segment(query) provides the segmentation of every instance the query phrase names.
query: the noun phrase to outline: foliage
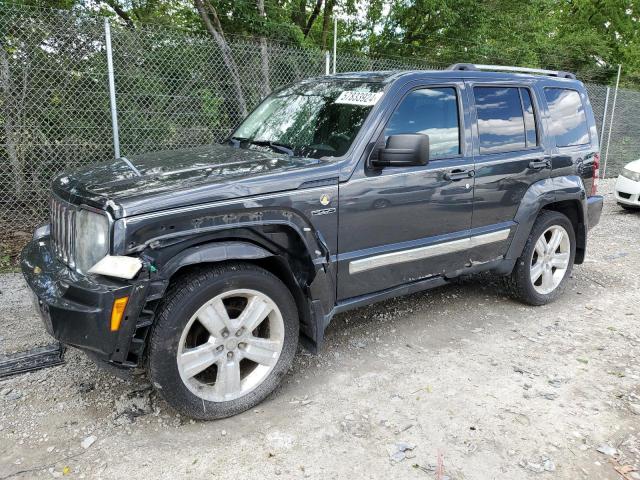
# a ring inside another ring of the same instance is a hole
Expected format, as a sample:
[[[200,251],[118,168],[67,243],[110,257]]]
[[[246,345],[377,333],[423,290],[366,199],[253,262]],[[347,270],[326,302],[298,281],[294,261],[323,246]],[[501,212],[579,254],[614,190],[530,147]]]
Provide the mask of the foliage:
[[[457,62],[496,63],[561,69],[575,72],[592,81],[609,82],[615,77],[617,65],[623,64],[623,85],[640,86],[640,14],[638,3],[631,0],[472,0],[372,0],[367,2],[354,0],[263,0],[265,14],[261,15],[256,0],[210,0],[210,4],[217,14],[222,32],[227,35],[260,36],[310,47],[329,48],[332,37],[333,14],[339,17],[339,48],[379,56],[397,56],[407,59],[420,59],[442,66]],[[24,0],[24,3],[70,9],[100,10],[104,13],[117,16],[134,26],[146,23],[160,24],[194,32],[203,30],[203,26],[191,0]]]

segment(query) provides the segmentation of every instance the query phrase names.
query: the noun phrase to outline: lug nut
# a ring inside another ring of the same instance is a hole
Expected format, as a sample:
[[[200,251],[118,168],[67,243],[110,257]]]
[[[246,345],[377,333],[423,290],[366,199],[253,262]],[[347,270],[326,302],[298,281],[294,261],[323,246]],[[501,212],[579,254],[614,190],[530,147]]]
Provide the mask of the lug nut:
[[[222,336],[223,338],[227,338],[229,335],[228,329],[227,331],[226,329],[222,331]]]
[[[242,342],[238,344],[238,348],[243,349],[247,348],[246,347],[246,343]]]
[[[217,347],[218,352],[219,351],[221,351],[225,348],[221,345]]]
[[[228,351],[227,356],[229,359],[233,358],[233,352],[229,352]]]
[[[235,335],[239,337],[240,336],[244,333],[244,327],[242,327],[236,331]]]

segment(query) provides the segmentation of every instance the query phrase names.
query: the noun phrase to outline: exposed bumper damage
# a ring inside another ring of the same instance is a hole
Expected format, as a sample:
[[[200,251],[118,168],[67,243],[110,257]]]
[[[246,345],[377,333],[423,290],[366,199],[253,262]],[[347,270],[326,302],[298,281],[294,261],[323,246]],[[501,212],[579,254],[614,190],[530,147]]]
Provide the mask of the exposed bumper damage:
[[[21,264],[23,274],[32,292],[47,332],[62,343],[93,352],[99,359],[123,365],[138,363],[135,357],[137,344],[134,337],[140,326],[139,316],[144,300],[148,282],[144,280],[140,281],[116,281],[101,277],[92,277],[80,275],[59,262],[50,250],[49,237],[44,237],[29,243],[23,250]],[[111,310],[115,299],[128,295],[129,299],[120,328],[116,331],[110,331]]]

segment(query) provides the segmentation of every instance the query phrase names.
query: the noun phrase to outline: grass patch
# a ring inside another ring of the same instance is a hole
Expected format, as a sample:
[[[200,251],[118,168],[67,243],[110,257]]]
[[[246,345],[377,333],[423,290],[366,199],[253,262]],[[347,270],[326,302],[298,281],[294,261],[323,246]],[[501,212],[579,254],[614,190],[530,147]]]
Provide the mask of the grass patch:
[[[0,237],[0,274],[17,272],[20,270],[19,265],[19,259],[21,250],[30,238],[22,232],[18,232],[16,233],[9,233],[8,235]]]

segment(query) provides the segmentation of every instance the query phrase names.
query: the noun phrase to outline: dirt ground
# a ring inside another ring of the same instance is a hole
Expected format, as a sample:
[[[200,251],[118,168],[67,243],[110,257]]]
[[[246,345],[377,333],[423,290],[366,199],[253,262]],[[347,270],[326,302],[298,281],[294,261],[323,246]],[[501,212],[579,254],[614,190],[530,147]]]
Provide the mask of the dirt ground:
[[[0,479],[57,477],[80,478],[216,478],[429,479],[640,479],[640,421],[640,213],[625,212],[612,201],[611,182],[605,182],[606,204],[601,224],[590,233],[587,262],[576,268],[564,296],[552,305],[534,308],[506,299],[491,277],[485,276],[336,316],[329,329],[327,345],[319,356],[300,351],[292,370],[281,387],[256,409],[230,419],[206,423],[180,418],[141,380],[124,382],[95,367],[82,353],[68,349],[64,365],[0,381]],[[48,341],[19,275],[0,276],[0,353],[18,350]],[[436,472],[439,461],[444,467],[444,475]]]

